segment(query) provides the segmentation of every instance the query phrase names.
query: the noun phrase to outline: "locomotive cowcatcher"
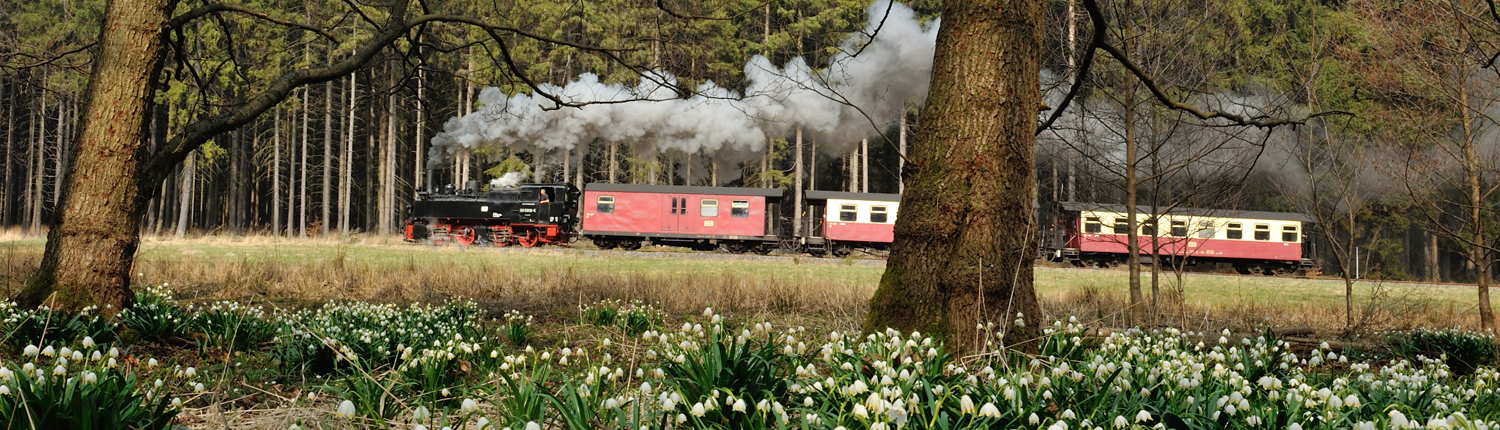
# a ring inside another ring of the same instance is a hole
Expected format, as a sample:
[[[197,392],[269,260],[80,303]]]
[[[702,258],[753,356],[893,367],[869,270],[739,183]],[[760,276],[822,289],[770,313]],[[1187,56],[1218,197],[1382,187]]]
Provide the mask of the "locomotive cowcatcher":
[[[457,243],[463,245],[486,243],[500,246],[517,245],[529,247],[551,243],[564,244],[574,241],[580,190],[569,184],[530,184],[482,191],[477,181],[470,181],[463,190],[456,190],[450,185],[438,192],[419,192],[416,199],[408,208],[409,218],[404,227],[405,240],[411,242],[428,240],[434,243]]]

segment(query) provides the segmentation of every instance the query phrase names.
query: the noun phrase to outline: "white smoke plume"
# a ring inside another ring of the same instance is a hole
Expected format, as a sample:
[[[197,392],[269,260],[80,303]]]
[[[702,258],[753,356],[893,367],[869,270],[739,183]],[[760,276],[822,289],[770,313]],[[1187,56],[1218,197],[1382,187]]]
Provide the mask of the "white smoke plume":
[[[622,102],[550,109],[557,105],[543,96],[522,93],[508,96],[496,87],[485,88],[479,95],[480,110],[445,122],[443,131],[431,139],[430,166],[438,167],[461,151],[488,148],[509,148],[516,151],[571,150],[596,139],[629,145],[637,149],[709,154],[722,164],[758,158],[768,138],[786,137],[802,126],[805,135],[830,154],[848,151],[862,138],[874,135],[897,120],[905,105],[924,101],[928,90],[938,22],[922,25],[909,7],[898,4],[877,1],[867,9],[867,30],[843,42],[844,53],[834,57],[827,69],[814,71],[799,57],[778,68],[763,56],[756,56],[744,67],[748,84],[744,94],[708,82],[698,86],[693,96],[684,100],[660,82],[675,83],[675,77],[661,71],[635,85],[603,84],[595,74],[584,74],[562,86],[543,84],[541,89],[571,103]],[[877,33],[873,41],[863,35]]]
[[[508,172],[501,177],[495,179],[490,182],[490,188],[493,190],[503,188],[512,188],[517,186],[526,178],[527,174],[524,172]]]

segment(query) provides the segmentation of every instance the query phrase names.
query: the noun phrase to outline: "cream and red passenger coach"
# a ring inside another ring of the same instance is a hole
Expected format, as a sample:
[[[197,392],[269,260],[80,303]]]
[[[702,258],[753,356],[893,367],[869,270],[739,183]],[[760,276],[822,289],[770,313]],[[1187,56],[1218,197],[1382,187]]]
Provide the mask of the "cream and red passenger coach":
[[[1149,207],[1138,207],[1136,233],[1144,261],[1169,260],[1190,264],[1212,262],[1232,264],[1239,273],[1270,275],[1292,273],[1313,266],[1311,243],[1307,232],[1314,222],[1301,214],[1291,213],[1177,208],[1151,219]],[[1043,251],[1050,260],[1069,262],[1078,266],[1112,266],[1128,261],[1129,219],[1124,206],[1083,203],[1058,203],[1052,212],[1052,235],[1044,244]]]
[[[807,251],[814,255],[831,254],[838,257],[846,256],[855,250],[887,250],[894,239],[894,225],[901,201],[900,194],[856,193],[808,190],[805,195],[808,202],[806,234],[800,240]]]

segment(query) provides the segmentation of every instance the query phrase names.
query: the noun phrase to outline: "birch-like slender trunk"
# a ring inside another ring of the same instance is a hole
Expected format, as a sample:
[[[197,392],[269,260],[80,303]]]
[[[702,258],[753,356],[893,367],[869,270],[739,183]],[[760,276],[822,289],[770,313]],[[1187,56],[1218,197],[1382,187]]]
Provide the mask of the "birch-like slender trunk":
[[[279,235],[283,234],[281,228],[282,224],[281,211],[281,178],[280,174],[281,170],[281,111],[278,109],[273,112],[273,152],[272,191],[271,195],[272,205],[272,235]]]
[[[46,137],[46,118],[47,96],[45,90],[45,79],[44,86],[40,99],[40,106],[39,113],[36,117],[38,123],[34,151],[34,169],[31,176],[34,182],[32,189],[33,194],[31,204],[30,226],[27,231],[33,235],[41,233],[41,221],[44,198],[45,147]]]
[[[898,172],[898,193],[904,193],[905,189],[904,172],[904,167],[906,159],[907,147],[907,141],[908,125],[905,111],[903,111],[900,120],[899,135],[898,139],[899,143]]]
[[[614,142],[609,142],[609,183],[613,184],[617,182],[618,160],[617,162],[617,150],[618,144]]]
[[[298,237],[307,238],[308,194],[308,176],[310,128],[309,116],[310,112],[310,87],[303,87],[302,126],[301,156],[299,168],[298,209]]]
[[[801,221],[801,217],[803,201],[803,175],[804,171],[803,160],[803,129],[799,126],[796,131],[794,171],[795,173],[794,185],[793,232],[794,235],[800,235],[802,230]]]
[[[197,153],[195,151],[188,156],[181,173],[181,184],[179,188],[179,210],[175,233],[176,238],[181,239],[184,237],[190,220],[195,182]]]
[[[340,158],[340,181],[339,204],[340,208],[339,221],[341,234],[348,235],[350,231],[350,214],[352,179],[352,157],[355,134],[355,108],[357,93],[357,74],[351,73],[349,77],[349,102],[345,107],[347,111],[347,137],[344,143],[342,156]]]
[[[330,216],[331,188],[331,171],[333,138],[332,97],[333,90],[332,81],[326,81],[324,87],[324,124],[321,187],[320,217],[321,225],[320,234],[325,237],[329,234],[332,222]]]
[[[868,193],[869,191],[869,151],[868,138],[862,139],[861,148],[861,192]]]

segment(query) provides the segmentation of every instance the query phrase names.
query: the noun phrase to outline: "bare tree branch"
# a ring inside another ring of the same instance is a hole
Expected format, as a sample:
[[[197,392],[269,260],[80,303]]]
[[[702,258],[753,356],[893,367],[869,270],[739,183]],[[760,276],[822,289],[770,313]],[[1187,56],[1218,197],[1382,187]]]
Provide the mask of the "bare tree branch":
[[[235,4],[214,3],[198,7],[174,18],[168,22],[168,28],[178,28],[202,17],[212,14],[217,14],[221,12],[235,12],[252,16],[265,21],[288,27],[296,28],[316,33],[336,44],[340,43],[338,39],[320,27],[273,17],[268,14]]]

